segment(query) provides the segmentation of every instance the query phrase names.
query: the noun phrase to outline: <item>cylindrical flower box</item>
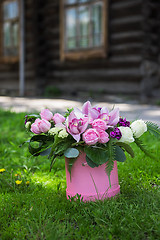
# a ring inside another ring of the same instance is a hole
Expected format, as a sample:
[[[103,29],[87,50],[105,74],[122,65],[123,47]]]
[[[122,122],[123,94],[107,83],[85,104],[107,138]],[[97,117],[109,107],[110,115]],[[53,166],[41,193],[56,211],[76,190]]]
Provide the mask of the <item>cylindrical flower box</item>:
[[[116,160],[114,163],[114,167],[110,176],[111,186],[110,188],[109,179],[105,171],[106,164],[104,164],[98,167],[92,168],[87,164],[86,159],[86,155],[85,153],[81,153],[74,163],[71,169],[71,177],[68,168],[68,163],[70,160],[66,158],[65,160],[66,172],[66,180],[67,184],[66,193],[67,199],[68,199],[77,195],[77,194],[81,196],[80,198],[84,201],[95,201],[96,199],[101,200],[105,200],[103,199],[108,198],[113,197],[119,193],[120,193],[120,188],[118,179],[117,162]]]

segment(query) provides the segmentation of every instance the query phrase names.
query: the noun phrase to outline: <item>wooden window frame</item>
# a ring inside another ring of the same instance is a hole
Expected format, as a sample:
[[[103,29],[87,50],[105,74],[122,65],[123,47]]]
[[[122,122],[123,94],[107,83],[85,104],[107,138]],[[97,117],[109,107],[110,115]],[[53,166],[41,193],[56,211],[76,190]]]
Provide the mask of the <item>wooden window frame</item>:
[[[74,51],[66,52],[65,49],[65,0],[60,0],[60,55],[61,61],[68,60],[66,59],[72,60],[76,60],[94,58],[98,58],[96,57],[104,58],[107,56],[108,42],[108,30],[107,32],[108,26],[108,20],[107,16],[108,10],[108,0],[101,0],[103,1],[102,20],[102,30],[103,34],[102,41],[103,42],[102,46],[98,47],[88,48],[80,50],[76,49]],[[83,3],[83,6],[88,5],[88,3]],[[79,4],[75,4],[71,5],[76,7]],[[96,2],[94,3],[99,2],[99,0],[95,1]]]
[[[2,0],[0,3],[0,62],[5,63],[15,63],[19,61],[20,44],[20,35],[19,37],[20,33],[20,0],[16,0],[18,2],[19,8],[19,16],[16,18],[10,21],[19,21],[19,25],[18,42],[18,55],[16,56],[4,56],[4,51],[3,40],[4,42],[3,37],[4,37],[3,26],[4,22],[3,18],[4,20],[3,13],[3,5],[5,2],[9,2],[16,1],[14,0]]]

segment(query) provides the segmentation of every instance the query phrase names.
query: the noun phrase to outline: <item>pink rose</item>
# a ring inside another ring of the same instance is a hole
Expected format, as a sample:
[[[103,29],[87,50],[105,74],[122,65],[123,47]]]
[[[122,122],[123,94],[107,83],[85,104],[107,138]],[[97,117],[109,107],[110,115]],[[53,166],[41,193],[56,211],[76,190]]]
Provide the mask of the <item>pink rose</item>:
[[[92,123],[92,127],[96,129],[97,130],[106,130],[107,128],[106,122],[104,120],[100,119],[95,119]]]
[[[62,115],[58,113],[55,113],[53,117],[53,122],[54,120],[55,124],[63,123],[65,121],[65,117]]]
[[[34,120],[36,121],[31,125],[31,131],[36,134],[45,133],[50,129],[51,125],[52,124],[48,121],[44,119],[42,119],[42,120],[38,118],[39,119]]]
[[[39,122],[42,120],[38,118],[39,119],[34,120],[36,121],[31,125],[31,131],[36,134],[40,134],[41,132],[39,128]]]
[[[99,135],[99,143],[107,143],[109,140],[109,135],[106,131],[100,130],[102,131],[98,131]]]
[[[40,114],[41,118],[46,120],[49,121],[53,118],[53,116],[52,112],[48,109],[43,109]]]
[[[93,129],[91,128],[87,130],[86,131],[83,135],[83,139],[86,144],[89,145],[93,145],[99,141],[99,133],[95,130],[97,129]]]

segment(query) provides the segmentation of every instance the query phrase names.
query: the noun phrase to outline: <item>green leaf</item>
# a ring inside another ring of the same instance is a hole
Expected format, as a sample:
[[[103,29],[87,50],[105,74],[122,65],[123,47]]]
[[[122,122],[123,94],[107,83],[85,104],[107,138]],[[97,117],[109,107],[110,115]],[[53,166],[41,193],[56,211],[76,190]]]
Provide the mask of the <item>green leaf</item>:
[[[51,151],[51,147],[41,152],[40,153],[41,157],[42,156],[50,155]]]
[[[79,153],[79,151],[75,148],[69,148],[64,152],[64,156],[68,158],[74,158],[78,157]]]
[[[120,162],[124,162],[126,159],[126,157],[123,150],[118,146],[115,146],[115,160]]]
[[[110,176],[112,169],[113,171],[114,166],[115,156],[115,144],[114,146],[110,140],[107,145],[108,161],[107,161],[105,170],[108,176],[109,180],[110,188],[111,186]]]
[[[67,168],[70,174],[70,180],[71,178],[71,170],[73,165],[77,158],[68,158],[68,163]]]
[[[26,116],[28,117],[26,118],[39,118],[41,116],[37,114],[31,114]]]
[[[149,133],[154,135],[155,137],[160,138],[160,129],[158,125],[154,123],[148,121],[146,122],[147,126],[147,129]]]
[[[151,158],[156,158],[149,152],[148,151],[146,145],[144,145],[142,141],[140,139],[136,138],[135,139],[134,143],[135,141],[135,143],[141,150],[142,151],[148,156]]]
[[[55,151],[56,154],[62,154],[69,148],[70,144],[70,143],[66,141],[67,142],[63,141],[61,142],[60,143],[56,148]]]
[[[95,164],[100,165],[101,165],[107,162],[108,160],[108,156],[106,151],[101,148],[90,147],[86,146],[84,150],[88,158],[92,160]]]
[[[86,160],[87,164],[92,168],[100,166],[99,165],[95,163],[86,155]]]
[[[56,160],[57,155],[55,154],[53,154],[53,156],[50,166],[50,173],[51,171],[51,170]]]
[[[132,148],[131,149],[130,145],[126,144],[127,143],[118,142],[115,144],[123,148],[123,150],[124,148],[126,152],[127,151],[130,155],[133,159],[134,157],[134,152]]]
[[[40,155],[40,152],[48,148],[50,144],[51,145],[53,142],[53,138],[52,136],[40,135],[36,135],[34,136],[30,139],[29,146],[29,151],[32,155],[36,156]]]
[[[75,108],[68,109],[70,108],[67,108],[67,111],[64,116],[66,119],[74,109]]]

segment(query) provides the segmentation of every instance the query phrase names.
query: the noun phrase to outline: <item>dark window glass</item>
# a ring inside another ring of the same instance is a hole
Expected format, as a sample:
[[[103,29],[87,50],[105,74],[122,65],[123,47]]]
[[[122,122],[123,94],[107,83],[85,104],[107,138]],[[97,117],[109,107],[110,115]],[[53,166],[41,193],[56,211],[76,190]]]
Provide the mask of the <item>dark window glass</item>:
[[[102,22],[103,0],[99,1],[91,0],[66,0],[65,13],[65,50],[67,51],[83,49],[97,47],[99,47],[103,45],[102,37],[103,38],[102,26]]]
[[[15,56],[14,57],[18,56],[18,52],[19,36],[19,18],[18,20],[19,14],[19,8],[18,1],[7,1],[3,3],[3,48],[4,56],[9,57]]]

